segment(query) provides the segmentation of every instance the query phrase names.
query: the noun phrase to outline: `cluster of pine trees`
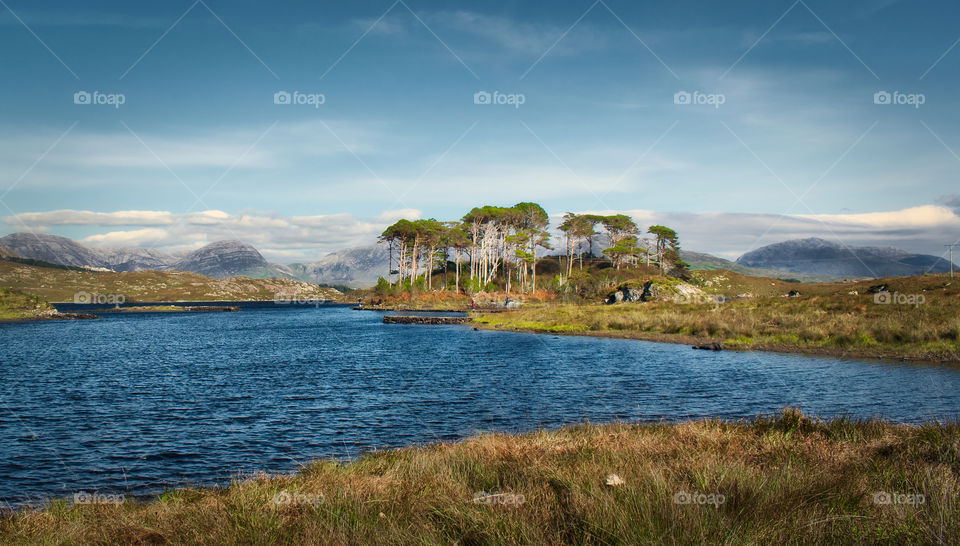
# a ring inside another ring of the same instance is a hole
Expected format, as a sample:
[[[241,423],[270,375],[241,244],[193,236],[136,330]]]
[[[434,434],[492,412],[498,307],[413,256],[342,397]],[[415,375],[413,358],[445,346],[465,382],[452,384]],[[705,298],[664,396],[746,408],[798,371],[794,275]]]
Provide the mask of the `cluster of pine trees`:
[[[439,221],[435,219],[399,220],[381,234],[380,241],[390,245],[390,286],[417,286],[430,291],[433,287],[433,274],[438,263],[442,263],[445,280],[448,266],[452,264],[455,272],[455,290],[460,291],[462,277],[467,277],[467,281],[474,290],[481,290],[500,279],[508,293],[514,285],[521,291],[533,291],[537,289],[536,267],[538,255],[552,249],[548,214],[538,203],[522,202],[511,207],[489,206],[475,207],[459,221]],[[652,226],[646,231],[652,238],[641,238],[639,228],[631,218],[621,214],[609,216],[567,213],[558,227],[565,242],[565,254],[558,256],[562,270],[557,281],[561,287],[573,273],[574,263],[578,260],[582,271],[584,249],[592,258],[594,241],[601,234],[606,235],[608,246],[602,251],[618,271],[623,267],[642,263],[659,267],[662,272],[680,263],[678,234],[664,226]]]

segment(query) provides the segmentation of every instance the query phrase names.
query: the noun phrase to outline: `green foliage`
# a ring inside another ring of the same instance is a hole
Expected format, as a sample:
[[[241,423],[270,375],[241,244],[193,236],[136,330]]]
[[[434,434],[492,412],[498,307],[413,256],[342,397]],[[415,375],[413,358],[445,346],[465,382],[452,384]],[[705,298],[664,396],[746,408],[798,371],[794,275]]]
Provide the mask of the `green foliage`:
[[[374,289],[375,294],[381,297],[389,295],[392,291],[390,284],[383,276],[378,278],[377,283]]]
[[[446,275],[452,253],[457,259],[467,256],[466,270],[470,277],[483,276],[481,283],[473,283],[464,279],[461,284],[468,293],[489,290],[491,282],[523,292],[537,285],[538,249],[552,249],[548,227],[550,217],[538,203],[521,202],[509,207],[486,205],[473,208],[458,221],[440,222],[434,219],[418,220],[399,220],[381,233],[380,241],[390,242],[392,250],[397,250],[396,259],[401,278],[428,276],[426,285],[414,284],[414,288],[432,289],[432,264],[441,264]],[[603,250],[604,262],[619,271],[626,265],[638,267],[648,254],[646,239],[641,244],[640,229],[630,217],[624,214],[606,215],[566,213],[559,228],[566,238],[565,253],[552,259],[561,271],[559,282],[546,284],[557,291],[565,291],[564,287],[572,278],[576,292],[583,293],[611,284],[619,278],[611,275],[595,279],[573,274],[575,253],[578,270],[583,270],[585,262],[594,262],[593,243],[598,235],[597,226],[602,226],[610,246]],[[665,275],[686,265],[678,258],[679,243],[675,231],[664,226],[651,226],[648,231],[658,236],[657,262]]]

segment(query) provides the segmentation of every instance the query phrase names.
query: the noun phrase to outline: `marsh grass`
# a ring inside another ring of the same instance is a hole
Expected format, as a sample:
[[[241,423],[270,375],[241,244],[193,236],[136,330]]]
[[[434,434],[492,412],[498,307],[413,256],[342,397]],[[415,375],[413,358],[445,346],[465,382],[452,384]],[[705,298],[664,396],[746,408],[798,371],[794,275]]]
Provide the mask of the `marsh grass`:
[[[866,289],[859,283],[803,286],[804,290],[816,291],[811,295],[797,298],[765,297],[738,300],[720,304],[696,304],[656,303],[607,305],[595,304],[544,304],[510,312],[477,316],[477,324],[489,327],[535,331],[598,334],[682,342],[701,341],[721,341],[727,348],[796,351],[867,357],[889,357],[921,360],[960,361],[960,294],[947,280],[920,278],[913,287],[903,287],[924,296],[924,303],[916,305],[877,304],[872,294],[848,293]]]
[[[151,502],[115,505],[74,505],[60,500],[45,508],[8,515],[0,521],[0,542],[11,544],[37,543],[330,544],[555,544],[824,543],[955,544],[960,542],[960,483],[960,428],[955,424],[897,426],[881,422],[815,421],[789,410],[779,416],[739,423],[710,420],[672,424],[579,426],[520,435],[485,434],[457,443],[370,453],[348,464],[320,460],[294,476],[266,476],[235,483],[228,488],[172,491]],[[923,504],[876,504],[873,497],[882,491],[895,495],[923,495]],[[723,497],[722,504],[678,504],[675,500],[682,494]],[[473,501],[481,493],[513,500],[508,503]],[[608,486],[605,479],[615,472],[623,485]],[[277,504],[277,495],[307,501]]]

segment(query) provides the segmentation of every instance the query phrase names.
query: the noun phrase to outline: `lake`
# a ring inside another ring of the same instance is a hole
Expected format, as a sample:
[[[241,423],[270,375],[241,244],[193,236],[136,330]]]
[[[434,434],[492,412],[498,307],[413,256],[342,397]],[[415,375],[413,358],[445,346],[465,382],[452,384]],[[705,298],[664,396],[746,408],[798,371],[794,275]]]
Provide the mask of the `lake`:
[[[881,417],[900,422],[956,419],[960,411],[960,371],[956,367],[854,361],[781,354],[697,351],[682,345],[623,340],[476,330],[462,326],[385,325],[379,312],[324,307],[245,309],[236,313],[109,314],[100,320],[0,323],[0,499],[12,506],[82,491],[135,496],[153,494],[170,487],[221,484],[257,471],[289,472],[315,458],[350,458],[368,449],[460,439],[481,431],[527,431],[581,422],[681,420],[702,417],[747,418],[794,406],[813,416]]]

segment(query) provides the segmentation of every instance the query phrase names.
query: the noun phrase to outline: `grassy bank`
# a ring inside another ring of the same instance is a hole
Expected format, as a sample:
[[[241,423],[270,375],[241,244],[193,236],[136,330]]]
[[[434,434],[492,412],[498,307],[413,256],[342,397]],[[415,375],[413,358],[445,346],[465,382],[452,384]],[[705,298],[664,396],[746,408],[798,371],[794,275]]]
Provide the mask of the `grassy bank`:
[[[703,421],[669,425],[586,425],[522,435],[483,435],[458,443],[371,453],[352,463],[317,462],[294,476],[257,478],[221,489],[179,490],[147,503],[75,504],[59,501],[42,510],[17,513],[0,518],[0,540],[4,543],[200,543],[463,544],[524,543],[540,544],[749,543],[960,543],[960,425],[928,424],[916,427],[840,420],[815,423],[790,410],[778,418],[742,423]]]
[[[747,298],[720,304],[632,303],[612,305],[590,304],[551,304],[527,306],[521,310],[478,316],[475,323],[484,327],[540,332],[596,335],[688,343],[722,342],[725,348],[784,351],[859,357],[960,362],[960,291],[945,277],[915,278],[853,283],[836,283],[813,285],[797,285],[803,292],[797,297],[768,296]],[[891,303],[866,291],[878,284],[889,284]]]
[[[0,288],[0,320],[8,321],[11,320],[29,320],[51,315],[55,313],[53,307],[39,298],[4,288]]]

